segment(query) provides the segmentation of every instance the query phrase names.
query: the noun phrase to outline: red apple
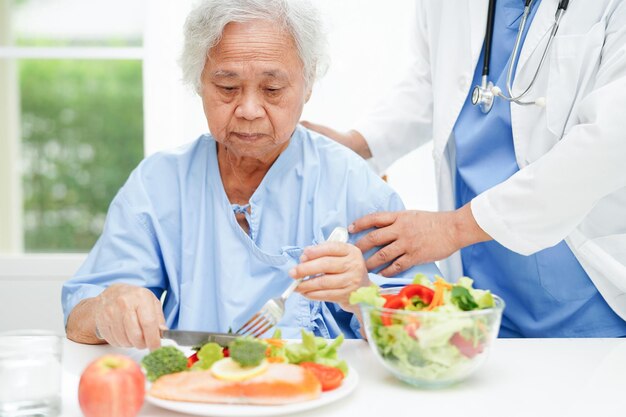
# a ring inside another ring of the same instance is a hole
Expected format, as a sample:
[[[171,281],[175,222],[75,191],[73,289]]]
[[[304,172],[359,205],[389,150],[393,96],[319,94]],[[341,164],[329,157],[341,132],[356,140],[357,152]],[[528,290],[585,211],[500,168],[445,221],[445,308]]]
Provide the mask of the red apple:
[[[145,392],[145,377],[139,365],[130,358],[122,355],[106,355],[97,359],[88,365],[81,376],[79,384],[78,393],[80,407],[85,417],[135,417],[143,405]]]

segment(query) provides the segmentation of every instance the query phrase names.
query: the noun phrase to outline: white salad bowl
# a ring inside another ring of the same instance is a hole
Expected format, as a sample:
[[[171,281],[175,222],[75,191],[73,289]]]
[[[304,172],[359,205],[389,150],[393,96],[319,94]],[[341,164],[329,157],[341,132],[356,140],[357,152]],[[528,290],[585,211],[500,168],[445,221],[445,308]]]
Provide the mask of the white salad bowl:
[[[369,345],[382,364],[397,378],[412,385],[423,388],[440,388],[462,381],[472,374],[484,363],[493,342],[497,337],[505,302],[500,297],[493,295],[494,307],[468,311],[419,311],[397,310],[360,304]],[[400,287],[381,290],[381,295],[398,293]]]

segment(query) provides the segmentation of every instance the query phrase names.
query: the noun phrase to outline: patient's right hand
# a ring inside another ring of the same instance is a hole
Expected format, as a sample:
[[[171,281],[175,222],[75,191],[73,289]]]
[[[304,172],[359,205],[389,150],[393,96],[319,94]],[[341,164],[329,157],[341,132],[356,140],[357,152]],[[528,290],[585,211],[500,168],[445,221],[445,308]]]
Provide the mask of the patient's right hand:
[[[109,287],[97,297],[94,311],[96,328],[100,337],[113,346],[124,347],[134,347],[140,349],[148,348],[154,350],[160,346],[160,328],[165,322],[161,304],[152,292],[146,288],[125,284],[114,284]]]

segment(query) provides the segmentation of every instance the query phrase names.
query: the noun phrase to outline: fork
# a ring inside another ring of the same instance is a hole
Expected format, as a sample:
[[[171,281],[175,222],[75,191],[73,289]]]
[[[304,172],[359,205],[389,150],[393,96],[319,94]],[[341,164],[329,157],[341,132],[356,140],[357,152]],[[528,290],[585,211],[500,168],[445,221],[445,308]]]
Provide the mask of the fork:
[[[234,333],[241,335],[249,335],[255,337],[259,337],[272,328],[278,323],[285,313],[285,302],[303,280],[310,278],[308,275],[307,277],[295,280],[280,296],[268,300],[258,312],[254,315],[238,330]],[[336,227],[332,232],[327,241],[340,242],[346,243],[348,239],[348,232],[346,228],[340,227]]]

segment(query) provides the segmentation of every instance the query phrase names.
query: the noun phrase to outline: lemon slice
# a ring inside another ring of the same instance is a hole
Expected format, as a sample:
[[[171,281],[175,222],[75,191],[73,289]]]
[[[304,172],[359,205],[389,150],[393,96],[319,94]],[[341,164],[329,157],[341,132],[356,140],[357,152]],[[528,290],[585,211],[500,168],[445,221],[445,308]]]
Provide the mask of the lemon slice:
[[[265,359],[258,366],[248,367],[243,367],[233,360],[232,358],[228,357],[229,358],[224,358],[214,363],[211,368],[211,372],[216,378],[229,381],[240,381],[252,378],[265,372],[268,368],[268,363]]]

